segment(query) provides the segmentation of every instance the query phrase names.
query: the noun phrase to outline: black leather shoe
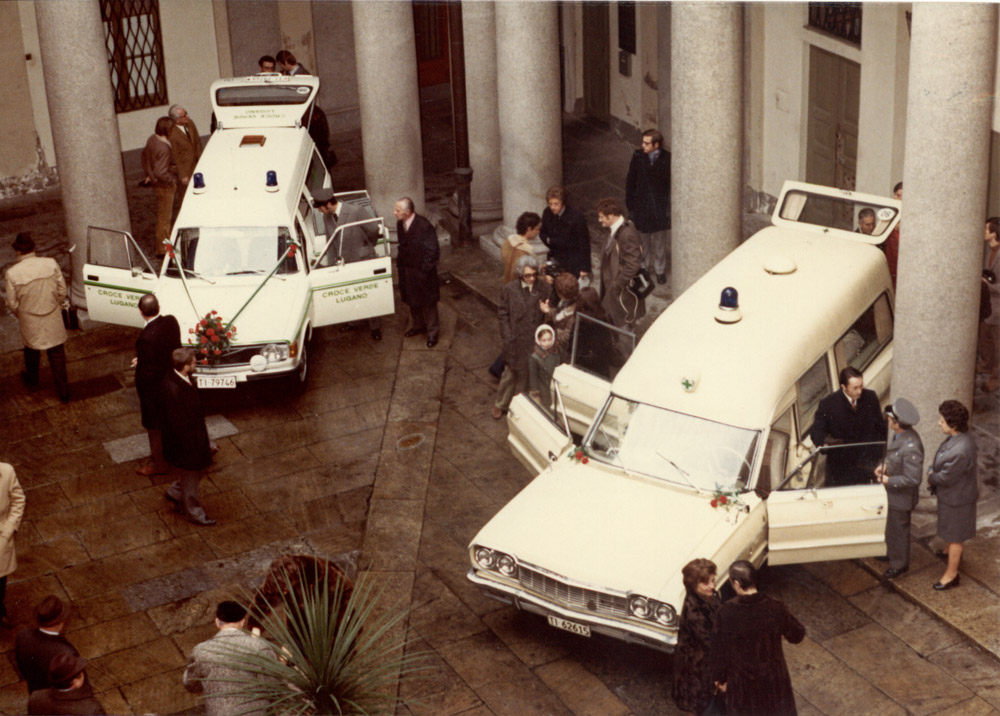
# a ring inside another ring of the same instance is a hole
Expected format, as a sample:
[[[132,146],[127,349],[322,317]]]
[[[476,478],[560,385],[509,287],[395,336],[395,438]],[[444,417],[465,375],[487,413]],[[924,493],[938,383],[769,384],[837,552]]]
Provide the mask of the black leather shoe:
[[[427,344],[426,344],[428,348],[433,348],[438,342],[438,338],[434,337],[436,338],[430,338],[427,340]]]
[[[939,550],[934,553],[936,557],[941,558],[939,559],[947,560],[949,556],[948,552],[943,550]]]
[[[382,335],[380,329],[372,329],[371,332],[371,336],[374,341],[382,341]]]
[[[404,337],[413,337],[413,336],[426,333],[426,329],[418,329],[412,328],[404,333]]]
[[[883,575],[885,579],[894,579],[898,577],[909,570],[908,566],[898,568],[890,568],[885,571]]]
[[[20,376],[22,383],[31,391],[38,387],[38,383],[37,378],[35,381],[31,381],[26,371],[21,371]]]
[[[954,579],[947,583],[943,584],[939,581],[933,585],[933,589],[938,591],[942,591],[950,589],[959,586],[960,582],[960,575],[956,575]]]
[[[656,274],[656,279],[659,284],[665,284],[667,279],[666,274]]]

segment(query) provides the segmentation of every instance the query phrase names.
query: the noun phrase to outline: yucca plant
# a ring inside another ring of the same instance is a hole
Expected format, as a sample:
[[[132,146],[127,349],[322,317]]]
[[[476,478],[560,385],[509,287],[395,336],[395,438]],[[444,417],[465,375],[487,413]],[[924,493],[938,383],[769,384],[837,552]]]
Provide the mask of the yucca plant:
[[[391,713],[399,700],[396,694],[398,681],[423,668],[424,654],[405,654],[407,641],[401,623],[407,612],[402,608],[378,609],[382,591],[367,575],[352,586],[347,578],[331,580],[327,569],[311,583],[281,563],[270,575],[271,586],[266,598],[262,598],[262,587],[254,591],[250,613],[276,657],[226,648],[212,661],[226,671],[205,681],[216,682],[206,689],[206,699],[224,698],[231,704],[239,704],[239,714],[325,714],[354,715]]]

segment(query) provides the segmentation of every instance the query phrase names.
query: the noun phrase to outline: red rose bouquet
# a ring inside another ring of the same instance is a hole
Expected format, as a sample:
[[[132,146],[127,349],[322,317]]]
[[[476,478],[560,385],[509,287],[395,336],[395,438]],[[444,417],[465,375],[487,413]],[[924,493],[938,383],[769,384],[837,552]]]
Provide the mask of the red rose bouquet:
[[[225,350],[229,348],[232,338],[236,331],[236,326],[226,327],[225,323],[214,309],[204,316],[193,328],[189,328],[188,344],[195,349],[200,364],[210,364],[219,362]]]

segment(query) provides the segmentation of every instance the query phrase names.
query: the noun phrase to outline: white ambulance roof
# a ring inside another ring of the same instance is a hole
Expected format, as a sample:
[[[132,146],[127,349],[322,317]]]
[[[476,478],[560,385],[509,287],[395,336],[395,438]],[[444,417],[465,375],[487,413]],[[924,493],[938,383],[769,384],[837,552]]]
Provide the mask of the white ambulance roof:
[[[626,398],[745,428],[759,429],[767,426],[780,399],[801,375],[850,327],[855,319],[891,284],[885,259],[878,247],[830,235],[772,226],[760,231],[724,259],[685,292],[655,321],[615,380],[611,391]],[[736,287],[743,319],[730,325],[714,320],[723,288]],[[790,258],[797,268],[791,274],[773,275],[762,268],[776,257]],[[687,378],[697,382],[693,392],[686,392],[681,382]]]
[[[195,171],[202,174],[206,190],[198,195],[188,190],[175,225],[179,228],[206,226],[263,226],[288,225],[298,203],[302,179],[312,157],[314,146],[305,128],[272,128],[268,129],[224,129],[212,133]],[[278,192],[266,191],[267,171],[275,171],[278,183]],[[247,141],[248,137],[262,137],[263,145],[255,140]]]

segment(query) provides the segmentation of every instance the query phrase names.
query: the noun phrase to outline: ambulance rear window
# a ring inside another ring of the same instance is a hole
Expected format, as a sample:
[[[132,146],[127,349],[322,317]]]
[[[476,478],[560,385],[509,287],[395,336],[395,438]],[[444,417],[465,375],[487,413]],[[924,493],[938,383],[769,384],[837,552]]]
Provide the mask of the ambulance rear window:
[[[221,87],[216,90],[216,104],[221,107],[236,106],[256,106],[304,104],[310,96],[311,88],[305,85],[295,85],[250,84],[239,86]]]

